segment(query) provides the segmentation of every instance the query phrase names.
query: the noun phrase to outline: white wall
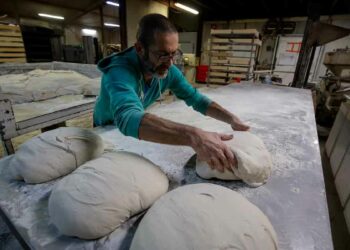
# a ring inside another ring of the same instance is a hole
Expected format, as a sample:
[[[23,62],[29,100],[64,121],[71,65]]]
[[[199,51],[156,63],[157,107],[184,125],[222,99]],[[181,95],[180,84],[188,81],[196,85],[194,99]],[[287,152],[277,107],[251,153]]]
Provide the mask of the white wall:
[[[180,49],[181,49],[183,53],[194,54],[196,53],[197,39],[197,32],[179,32],[179,41]]]
[[[143,16],[147,14],[154,13],[158,13],[163,15],[167,17],[168,15],[168,7],[165,5],[155,1],[149,0],[127,0],[126,3],[126,14],[127,36],[127,46],[129,47],[133,46],[136,41],[136,35],[137,31],[138,23]]]

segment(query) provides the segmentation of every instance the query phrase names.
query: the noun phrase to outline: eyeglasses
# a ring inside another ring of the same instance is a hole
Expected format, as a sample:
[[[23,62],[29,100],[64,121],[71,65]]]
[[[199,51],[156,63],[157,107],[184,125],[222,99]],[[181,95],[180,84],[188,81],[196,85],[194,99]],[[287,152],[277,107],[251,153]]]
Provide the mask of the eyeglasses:
[[[158,61],[161,62],[168,62],[170,60],[175,60],[181,56],[183,54],[179,51],[181,50],[177,50],[171,53],[163,53],[163,52],[148,50],[156,56]]]

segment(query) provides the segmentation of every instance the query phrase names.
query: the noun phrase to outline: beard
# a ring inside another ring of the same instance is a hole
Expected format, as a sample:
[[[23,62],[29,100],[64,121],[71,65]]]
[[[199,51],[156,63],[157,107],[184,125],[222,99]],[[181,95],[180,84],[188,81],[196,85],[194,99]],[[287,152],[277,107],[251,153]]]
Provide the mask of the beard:
[[[158,78],[163,79],[167,77],[169,67],[163,66],[165,65],[161,65],[155,68],[155,72],[154,75]]]
[[[145,72],[149,72],[150,73],[154,76],[158,78],[162,79],[166,78],[169,70],[169,67],[163,64],[162,64],[155,66],[149,59],[149,57],[146,57],[146,56],[142,58],[144,69]]]

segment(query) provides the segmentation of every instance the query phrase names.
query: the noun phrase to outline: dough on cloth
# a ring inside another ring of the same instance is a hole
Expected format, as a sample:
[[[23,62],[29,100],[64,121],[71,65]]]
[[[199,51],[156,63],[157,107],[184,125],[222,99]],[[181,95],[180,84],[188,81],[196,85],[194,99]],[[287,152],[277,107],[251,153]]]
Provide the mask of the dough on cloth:
[[[233,140],[224,141],[225,144],[230,147],[236,158],[238,165],[233,168],[233,172],[226,170],[223,172],[211,169],[207,163],[197,159],[196,166],[196,173],[202,178],[207,179],[216,178],[226,180],[242,180],[249,185],[254,186],[259,186],[265,183],[270,176],[272,165],[271,155],[267,150],[262,140],[255,135],[249,132],[235,132]]]
[[[62,127],[38,135],[34,137],[22,144],[11,159],[8,167],[10,178],[18,180],[23,180],[27,183],[43,183],[60,177],[70,173],[85,162],[100,156],[103,152],[104,148],[102,138],[92,131],[88,129],[69,127]]]
[[[109,234],[132,216],[146,209],[168,190],[168,180],[165,174],[154,164],[141,156],[132,153],[124,152],[113,152],[104,154],[99,158],[88,162],[69,175],[65,177],[56,184],[49,199],[49,214],[51,222],[57,227],[61,234],[78,237],[84,239],[96,239]]]
[[[268,219],[259,208],[254,205],[238,193],[222,186],[211,184],[194,184],[182,186],[164,195],[149,209],[139,225],[136,232],[131,245],[131,250],[146,250],[150,249],[155,250],[201,250],[224,249],[274,250],[277,249],[277,239],[276,234],[271,224]]]

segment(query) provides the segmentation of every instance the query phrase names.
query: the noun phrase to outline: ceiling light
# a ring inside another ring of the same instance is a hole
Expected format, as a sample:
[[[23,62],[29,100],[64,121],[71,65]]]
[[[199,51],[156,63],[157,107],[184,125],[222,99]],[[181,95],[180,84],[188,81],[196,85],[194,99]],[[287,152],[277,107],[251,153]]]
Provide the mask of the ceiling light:
[[[37,14],[42,17],[45,17],[50,18],[63,20],[64,18],[65,17],[53,15],[41,13]]]
[[[104,23],[105,26],[112,27],[120,27],[120,25],[118,24],[108,23]]]
[[[114,2],[110,1],[106,1],[107,4],[117,7],[119,7],[119,3]]]
[[[96,35],[97,31],[96,33],[96,30],[92,29],[82,29],[82,32],[87,35],[93,36]]]
[[[176,2],[175,5],[177,7],[187,11],[193,14],[197,15],[199,12],[196,10],[180,3]]]

